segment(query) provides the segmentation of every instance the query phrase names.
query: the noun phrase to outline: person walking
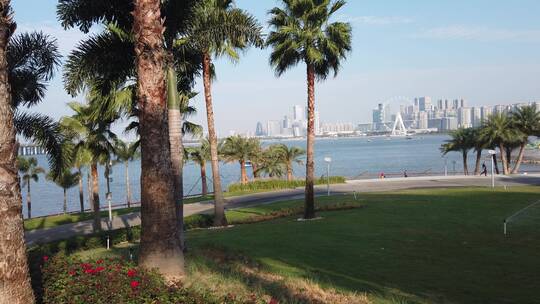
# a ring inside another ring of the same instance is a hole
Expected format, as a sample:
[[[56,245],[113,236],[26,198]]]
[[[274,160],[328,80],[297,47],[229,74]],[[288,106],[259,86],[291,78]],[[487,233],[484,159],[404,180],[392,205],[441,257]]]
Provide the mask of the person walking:
[[[487,176],[487,167],[485,163],[485,161],[482,165],[482,170],[480,175],[483,176],[481,175]]]

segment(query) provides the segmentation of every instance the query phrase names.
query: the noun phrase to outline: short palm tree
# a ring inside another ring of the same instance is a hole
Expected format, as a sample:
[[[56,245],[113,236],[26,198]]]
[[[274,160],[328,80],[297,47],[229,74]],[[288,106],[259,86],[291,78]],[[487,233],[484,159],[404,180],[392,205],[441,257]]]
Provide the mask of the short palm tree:
[[[191,147],[186,149],[188,153],[190,159],[200,167],[200,174],[202,189],[202,196],[207,196],[208,194],[207,178],[206,169],[207,163],[210,159],[210,150],[209,143],[207,139],[202,139],[200,145],[196,147]]]
[[[503,168],[503,174],[507,175],[510,173],[505,144],[520,136],[513,127],[512,121],[508,115],[501,113],[490,115],[489,119],[485,121],[480,131],[480,138],[490,145],[498,147]]]
[[[480,172],[481,168],[482,154],[483,150],[490,148],[489,143],[485,142],[480,135],[480,128],[474,128],[471,132],[472,145],[475,152],[476,153],[475,168],[474,174],[476,175],[480,175],[481,171]]]
[[[294,178],[293,165],[294,163],[302,165],[303,163],[302,158],[305,154],[305,150],[298,147],[289,147],[286,145],[282,144],[278,146],[278,152],[283,162],[284,162],[287,174],[287,180],[291,182]]]
[[[250,139],[245,137],[239,136],[232,136],[225,139],[221,153],[227,162],[237,162],[240,164],[241,180],[241,184],[247,184],[249,180],[247,175],[246,164],[254,153],[254,151],[260,149],[260,142],[256,139]]]
[[[68,137],[73,141],[75,152],[79,149],[86,149],[91,155],[91,163],[90,167],[91,171],[92,187],[92,207],[94,215],[94,230],[97,231],[101,230],[99,187],[98,164],[109,158],[110,153],[114,150],[114,143],[116,136],[110,129],[112,120],[101,119],[97,120],[92,117],[93,110],[90,106],[72,102],[67,105],[76,113],[72,116],[68,117],[63,117],[60,122]],[[97,96],[92,96],[91,99],[100,98]]]
[[[27,214],[28,218],[31,218],[31,181],[38,182],[40,173],[41,174],[46,172],[42,167],[38,166],[38,162],[35,157],[27,158],[19,156],[17,159],[18,169],[21,175],[22,187],[27,187],[27,194],[26,198],[27,204]]]
[[[84,200],[83,174],[83,167],[90,167],[92,159],[92,155],[90,151],[81,146],[80,146],[75,149],[72,149],[75,154],[73,158],[73,167],[76,169],[80,176],[79,183],[79,200],[81,213],[85,213]]]
[[[202,70],[207,117],[208,135],[210,144],[215,208],[214,226],[226,226],[227,222],[224,210],[224,200],[219,170],[218,147],[218,141],[214,121],[213,103],[211,90],[213,65],[211,57],[219,57],[225,55],[235,61],[239,59],[238,51],[252,45],[263,47],[262,28],[250,14],[233,6],[233,0],[201,0],[193,7],[193,17],[189,20],[186,32],[186,39],[193,49],[197,50],[202,60]]]
[[[285,171],[285,164],[283,161],[283,153],[280,147],[276,145],[274,145],[267,148],[263,151],[261,161],[257,170],[257,174],[262,174],[271,178],[280,178],[284,175]]]
[[[469,128],[461,128],[450,133],[451,139],[441,146],[441,150],[444,155],[450,152],[461,152],[463,161],[464,175],[469,175],[468,168],[468,154],[470,150],[474,148],[474,135],[473,129]]]
[[[131,191],[129,173],[129,163],[134,160],[141,156],[138,150],[138,143],[136,142],[130,143],[117,139],[115,143],[115,147],[114,152],[116,156],[117,161],[124,163],[125,167],[125,172],[126,194],[126,199],[128,208],[132,207],[131,206]]]
[[[528,142],[528,137],[536,135],[540,133],[540,112],[536,111],[536,106],[532,105],[530,106],[526,106],[519,108],[511,114],[511,118],[514,126],[522,135],[519,142],[519,153],[516,161],[511,173],[514,174],[518,173],[521,164],[523,159],[525,148]]]
[[[308,124],[306,174],[305,207],[304,218],[309,219],[315,217],[314,189],[314,149],[315,131],[314,127],[315,121],[314,117],[315,107],[315,79],[325,80],[332,70],[336,77],[342,61],[351,50],[352,27],[347,23],[330,21],[331,17],[347,3],[342,0],[333,1],[327,0],[282,0],[283,8],[275,7],[270,11],[271,17],[270,23],[271,30],[266,43],[273,48],[270,58],[270,63],[275,70],[277,76],[281,76],[284,72],[302,62],[306,64],[308,95]]]
[[[57,175],[50,171],[46,178],[54,182],[63,189],[63,213],[67,215],[67,207],[68,203],[67,198],[67,190],[77,185],[81,177],[78,172],[72,172],[69,170],[64,170],[61,174]]]

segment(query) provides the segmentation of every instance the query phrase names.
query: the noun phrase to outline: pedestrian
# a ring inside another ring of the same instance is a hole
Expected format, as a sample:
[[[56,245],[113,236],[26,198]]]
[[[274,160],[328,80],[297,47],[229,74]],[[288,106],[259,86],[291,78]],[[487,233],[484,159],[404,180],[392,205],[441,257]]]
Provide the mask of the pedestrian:
[[[380,179],[384,179],[385,177],[385,176],[384,172],[381,172],[380,175]]]
[[[482,165],[482,170],[480,175],[483,176],[481,175],[487,176],[487,167],[485,163],[485,161]]]
[[[407,170],[405,170],[404,173],[404,178],[408,178]]]

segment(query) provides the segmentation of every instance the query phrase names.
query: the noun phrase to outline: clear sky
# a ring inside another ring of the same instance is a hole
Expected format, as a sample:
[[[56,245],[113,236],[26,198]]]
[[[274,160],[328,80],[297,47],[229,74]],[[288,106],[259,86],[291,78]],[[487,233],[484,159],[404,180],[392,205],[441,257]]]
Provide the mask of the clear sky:
[[[399,96],[410,98],[427,95],[433,98],[466,98],[471,105],[540,101],[540,0],[462,0],[444,1],[422,0],[350,0],[335,18],[351,22],[353,29],[353,49],[337,78],[330,78],[324,83],[317,83],[316,104],[323,122],[370,122],[371,110],[377,103],[395,99]],[[249,49],[236,65],[226,60],[218,60],[216,65],[218,78],[213,90],[217,125],[220,135],[227,135],[230,130],[254,131],[257,121],[276,120],[291,114],[293,104],[306,104],[305,67],[299,66],[277,79],[268,64],[269,50]],[[19,31],[41,30],[54,36],[59,40],[63,54],[67,54],[84,35],[76,31],[63,31],[55,16],[56,0],[12,0]],[[64,104],[72,99],[63,92],[61,77],[57,77],[51,85],[45,102],[34,110],[58,117],[70,113]],[[266,27],[268,10],[280,2],[273,0],[236,0],[237,6],[251,12]],[[201,93],[196,99],[195,105],[201,111],[193,120],[202,123],[206,120]],[[198,83],[195,90],[202,93],[202,86]]]

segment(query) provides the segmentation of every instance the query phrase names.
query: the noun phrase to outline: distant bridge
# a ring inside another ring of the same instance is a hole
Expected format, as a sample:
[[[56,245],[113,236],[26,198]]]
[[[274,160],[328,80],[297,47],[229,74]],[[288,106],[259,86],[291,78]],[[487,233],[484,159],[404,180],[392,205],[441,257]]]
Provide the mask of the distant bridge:
[[[19,147],[18,151],[18,155],[21,156],[40,155],[45,155],[46,153],[45,149],[38,145],[32,144],[21,144]]]

